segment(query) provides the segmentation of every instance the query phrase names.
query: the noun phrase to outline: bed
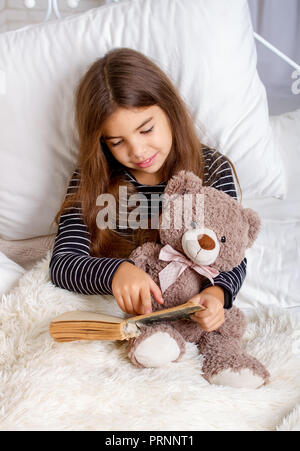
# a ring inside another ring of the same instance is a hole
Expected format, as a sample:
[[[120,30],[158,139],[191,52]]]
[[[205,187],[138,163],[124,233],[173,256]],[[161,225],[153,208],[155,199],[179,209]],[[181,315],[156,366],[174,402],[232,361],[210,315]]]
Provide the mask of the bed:
[[[256,71],[256,53],[247,1],[228,0],[223,7],[216,1],[170,0],[132,0],[97,8],[75,17],[29,27],[0,35],[0,115],[3,131],[0,141],[0,321],[0,394],[0,430],[103,430],[107,431],[170,430],[198,431],[203,430],[300,430],[300,380],[299,375],[300,331],[300,108],[277,116],[269,116],[265,91]],[[67,310],[86,310],[121,315],[113,296],[88,296],[63,290],[51,284],[48,268],[56,230],[52,220],[64,196],[69,176],[76,160],[76,133],[72,119],[72,98],[75,84],[89,63],[107,49],[116,46],[129,46],[145,52],[165,69],[179,88],[194,117],[201,140],[228,155],[235,164],[243,190],[243,205],[255,209],[262,219],[262,229],[254,246],[247,251],[248,264],[247,277],[235,302],[247,315],[248,325],[244,340],[245,347],[266,365],[272,375],[270,384],[257,390],[210,386],[201,376],[201,358],[194,345],[190,344],[182,361],[163,368],[141,370],[132,366],[126,355],[126,342],[89,342],[55,343],[48,334],[49,321]],[[166,50],[154,36],[164,37],[167,32],[171,43]],[[214,38],[207,42],[207,31],[212,29]],[[136,23],[132,30],[125,24]],[[164,29],[168,17],[169,27]]]

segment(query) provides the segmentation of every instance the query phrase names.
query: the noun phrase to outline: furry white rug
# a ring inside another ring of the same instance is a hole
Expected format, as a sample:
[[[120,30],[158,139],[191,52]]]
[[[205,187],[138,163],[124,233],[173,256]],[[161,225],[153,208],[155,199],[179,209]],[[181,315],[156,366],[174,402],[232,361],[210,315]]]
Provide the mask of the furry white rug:
[[[300,431],[300,404],[299,404],[285,417],[284,417],[281,423],[276,429],[278,431]]]
[[[1,369],[0,392],[0,430],[104,430],[109,431],[170,430],[295,430],[299,429],[300,413],[297,405],[300,401],[300,336],[300,315],[283,310],[262,308],[249,314],[249,323],[244,339],[244,344],[250,353],[260,359],[268,368],[272,376],[270,384],[257,390],[231,388],[210,385],[201,376],[201,359],[194,345],[188,344],[186,356],[179,362],[159,369],[137,369],[126,359],[126,342],[85,342],[57,343],[53,341],[48,332],[49,323],[55,316],[69,310],[79,309],[110,313],[118,313],[118,308],[112,297],[79,295],[53,286],[48,275],[50,253],[34,267],[24,274],[16,287],[3,297],[0,306],[0,361]]]

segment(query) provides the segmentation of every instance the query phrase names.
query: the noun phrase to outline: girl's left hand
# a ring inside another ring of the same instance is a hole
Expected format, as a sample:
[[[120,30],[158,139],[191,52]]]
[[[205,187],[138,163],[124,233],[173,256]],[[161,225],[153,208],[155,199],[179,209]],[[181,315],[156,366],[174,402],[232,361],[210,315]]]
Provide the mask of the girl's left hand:
[[[205,292],[205,290],[202,292],[189,299],[195,301],[207,308],[203,310],[197,312],[190,316],[191,319],[199,323],[202,329],[206,332],[210,332],[215,330],[221,326],[225,322],[224,308],[221,300],[214,296]]]

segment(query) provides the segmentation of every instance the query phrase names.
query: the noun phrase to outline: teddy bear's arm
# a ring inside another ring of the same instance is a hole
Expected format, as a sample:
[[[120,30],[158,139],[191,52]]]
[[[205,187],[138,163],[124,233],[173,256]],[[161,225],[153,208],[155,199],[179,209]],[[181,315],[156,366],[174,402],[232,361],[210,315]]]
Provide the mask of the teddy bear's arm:
[[[155,262],[158,260],[158,256],[160,251],[162,247],[163,246],[159,244],[154,242],[146,242],[141,246],[137,247],[130,255],[129,258],[133,260],[137,266],[147,272],[149,265],[151,262]]]

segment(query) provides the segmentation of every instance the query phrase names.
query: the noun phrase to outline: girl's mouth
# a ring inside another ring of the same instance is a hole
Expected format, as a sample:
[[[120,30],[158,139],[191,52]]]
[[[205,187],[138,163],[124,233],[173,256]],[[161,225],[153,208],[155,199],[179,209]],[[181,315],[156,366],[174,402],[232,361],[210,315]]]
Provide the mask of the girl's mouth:
[[[135,163],[138,165],[136,166],[142,167],[146,167],[150,166],[153,162],[157,154],[157,153],[150,158],[140,163]]]

